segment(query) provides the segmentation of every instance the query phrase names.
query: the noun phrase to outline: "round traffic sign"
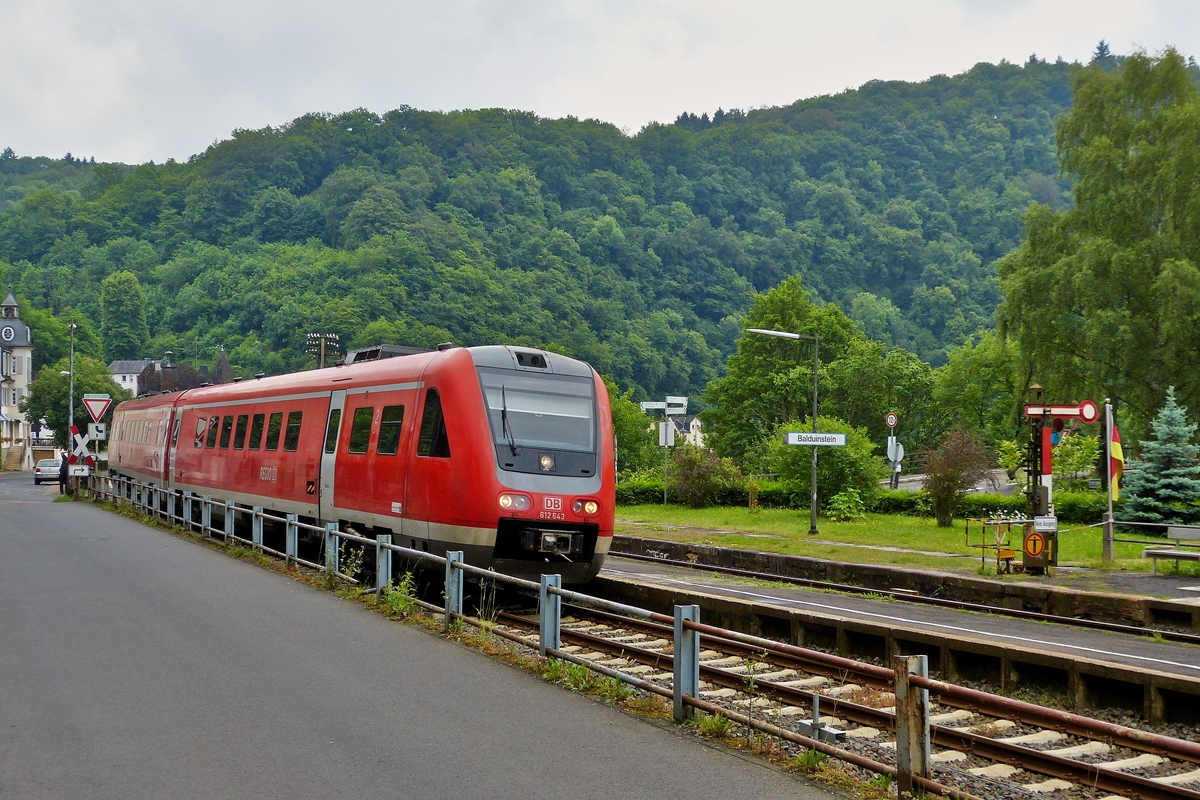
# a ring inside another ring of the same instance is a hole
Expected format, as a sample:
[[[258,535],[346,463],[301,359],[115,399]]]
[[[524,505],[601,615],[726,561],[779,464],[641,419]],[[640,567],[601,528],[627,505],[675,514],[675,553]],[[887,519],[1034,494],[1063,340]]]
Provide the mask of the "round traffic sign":
[[[1046,542],[1045,537],[1041,533],[1034,531],[1026,535],[1025,542],[1025,553],[1031,558],[1038,558],[1044,553],[1046,546]]]
[[[898,421],[897,413],[888,413],[885,420],[888,427],[893,428],[897,425]]]
[[[1079,414],[1083,422],[1090,424],[1097,421],[1099,414],[1099,409],[1097,404],[1093,401],[1089,399],[1082,402],[1079,406]]]

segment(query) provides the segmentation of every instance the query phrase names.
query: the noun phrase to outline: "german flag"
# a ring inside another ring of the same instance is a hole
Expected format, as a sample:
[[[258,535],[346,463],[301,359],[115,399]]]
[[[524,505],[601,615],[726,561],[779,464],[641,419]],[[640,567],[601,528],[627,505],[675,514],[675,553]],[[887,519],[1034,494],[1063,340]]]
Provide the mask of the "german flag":
[[[1114,501],[1119,500],[1120,484],[1123,473],[1125,461],[1118,429],[1114,423],[1111,430],[1111,440],[1109,444],[1109,483]]]

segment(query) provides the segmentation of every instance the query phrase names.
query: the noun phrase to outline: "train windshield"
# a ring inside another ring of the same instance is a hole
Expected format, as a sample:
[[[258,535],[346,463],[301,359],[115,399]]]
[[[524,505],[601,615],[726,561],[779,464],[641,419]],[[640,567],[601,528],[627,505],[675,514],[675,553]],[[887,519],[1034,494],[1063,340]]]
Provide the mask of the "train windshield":
[[[533,374],[512,371],[481,368],[479,373],[495,445],[516,450],[526,447],[591,453],[595,451],[595,408],[594,383],[590,378]]]

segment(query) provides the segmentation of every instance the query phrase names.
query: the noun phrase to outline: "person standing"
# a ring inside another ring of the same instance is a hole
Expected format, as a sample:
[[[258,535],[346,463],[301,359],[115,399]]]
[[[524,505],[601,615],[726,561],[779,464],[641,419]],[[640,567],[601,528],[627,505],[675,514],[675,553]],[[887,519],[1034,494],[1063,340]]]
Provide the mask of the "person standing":
[[[59,471],[58,479],[60,490],[60,495],[66,493],[66,489],[68,474],[68,458],[65,452],[62,456]]]

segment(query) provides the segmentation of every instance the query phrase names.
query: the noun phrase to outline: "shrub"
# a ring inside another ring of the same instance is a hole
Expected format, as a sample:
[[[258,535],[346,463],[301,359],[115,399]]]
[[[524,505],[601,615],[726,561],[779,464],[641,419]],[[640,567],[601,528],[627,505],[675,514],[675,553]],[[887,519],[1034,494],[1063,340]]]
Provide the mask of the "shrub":
[[[827,505],[827,515],[836,521],[843,522],[866,518],[866,508],[865,503],[859,492],[853,488],[847,488],[832,497]]]
[[[864,429],[854,427],[843,421],[832,417],[819,417],[819,429],[824,432],[840,432],[846,434],[846,447],[824,447],[819,455],[817,479],[818,499],[823,505],[832,497],[847,488],[854,488],[865,499],[871,498],[879,489],[879,480],[887,474],[884,460],[873,452],[875,448]],[[790,505],[807,507],[810,501],[811,461],[811,447],[786,445],[784,441],[786,432],[811,428],[811,423],[792,422],[783,424],[757,447],[760,454],[756,454],[771,471],[780,474],[781,481],[796,498]],[[766,504],[760,492],[760,504]]]
[[[929,494],[938,526],[949,528],[964,493],[985,476],[991,463],[991,457],[977,437],[966,431],[952,430],[943,439],[936,450],[930,454],[926,468],[926,490]]]
[[[745,491],[740,473],[730,460],[719,456],[713,451],[685,444],[675,448],[672,455],[668,481],[670,493],[676,500],[695,508],[713,505],[725,491],[736,487]]]

